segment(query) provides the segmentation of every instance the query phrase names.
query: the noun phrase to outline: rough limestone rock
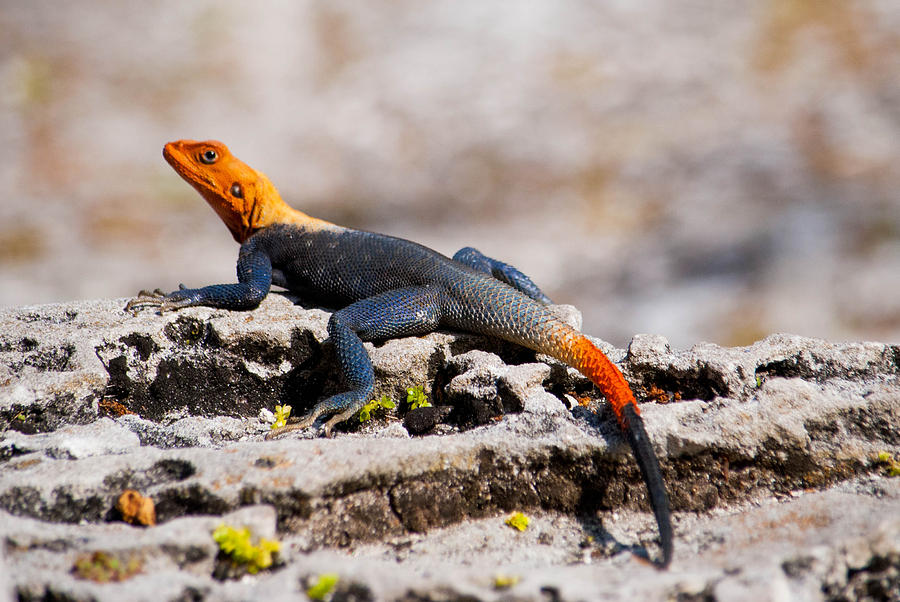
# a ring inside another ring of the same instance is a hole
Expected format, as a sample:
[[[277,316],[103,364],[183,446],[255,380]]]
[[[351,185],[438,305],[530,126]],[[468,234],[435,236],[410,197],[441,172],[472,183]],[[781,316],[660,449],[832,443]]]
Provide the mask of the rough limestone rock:
[[[900,459],[900,345],[830,342],[776,334],[748,347],[729,349],[707,344],[674,351],[663,337],[638,335],[624,351],[598,341],[633,384],[666,478],[675,512],[676,554],[670,571],[658,571],[645,560],[656,556],[656,530],[638,471],[603,400],[583,376],[548,357],[473,335],[445,332],[367,345],[374,361],[379,390],[398,404],[363,424],[351,419],[326,440],[311,433],[265,442],[266,417],[276,404],[291,404],[298,415],[341,386],[326,331],[327,311],[302,308],[290,295],[272,294],[252,313],[194,308],[175,313],[123,312],[125,299],[0,309],[0,600],[194,600],[299,599],[320,574],[337,573],[334,600],[578,600],[613,599],[744,600],[900,599],[900,477],[891,476],[890,460]],[[283,542],[272,567],[250,576],[228,563],[211,536],[223,522]],[[123,523],[114,504],[127,488],[154,499],[159,525],[143,529]],[[434,406],[418,415],[405,407],[406,388],[420,384]],[[520,533],[503,522],[515,510],[531,517],[529,528]],[[84,564],[111,560],[120,572],[85,573]],[[576,324],[578,312],[559,310]]]

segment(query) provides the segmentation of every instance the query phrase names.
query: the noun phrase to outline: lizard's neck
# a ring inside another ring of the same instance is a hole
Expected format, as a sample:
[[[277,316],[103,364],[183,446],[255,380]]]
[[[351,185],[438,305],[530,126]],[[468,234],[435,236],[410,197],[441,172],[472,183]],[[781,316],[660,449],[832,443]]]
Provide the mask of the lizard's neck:
[[[308,231],[327,229],[339,229],[339,226],[318,218],[313,217],[288,205],[282,198],[278,191],[265,174],[254,170],[253,177],[244,180],[244,189],[253,195],[247,198],[243,207],[238,212],[231,200],[215,190],[204,194],[211,206],[215,209],[238,243],[243,243],[256,232],[273,225],[286,224],[296,225]]]
[[[301,211],[294,209],[282,201],[282,205],[278,218],[267,225],[280,224],[287,224],[296,225],[308,231],[312,231],[328,229],[337,230],[343,229],[342,227],[328,221],[313,217]]]
[[[247,221],[251,234],[259,229],[278,224],[290,224],[299,226],[307,230],[336,229],[340,227],[330,222],[311,216],[288,205],[282,198],[279,192],[263,173],[257,172],[259,179],[257,186],[260,194],[256,203],[248,209],[250,213],[247,217]]]

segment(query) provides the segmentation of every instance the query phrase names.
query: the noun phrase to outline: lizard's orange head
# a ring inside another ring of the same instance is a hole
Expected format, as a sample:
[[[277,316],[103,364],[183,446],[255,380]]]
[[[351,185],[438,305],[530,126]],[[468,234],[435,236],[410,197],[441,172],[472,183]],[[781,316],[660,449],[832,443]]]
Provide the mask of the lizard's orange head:
[[[165,145],[163,152],[164,157],[180,176],[194,187],[208,202],[227,226],[237,242],[242,243],[257,230],[273,222],[284,204],[274,186],[264,174],[253,169],[235,157],[223,143],[216,141],[205,141],[179,140]]]

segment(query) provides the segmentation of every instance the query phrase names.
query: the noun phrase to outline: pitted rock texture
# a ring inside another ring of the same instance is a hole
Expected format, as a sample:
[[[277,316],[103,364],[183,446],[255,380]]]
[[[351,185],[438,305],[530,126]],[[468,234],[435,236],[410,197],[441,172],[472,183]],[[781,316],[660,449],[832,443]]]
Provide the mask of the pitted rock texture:
[[[288,402],[298,415],[341,385],[326,333],[327,311],[300,307],[290,295],[273,294],[254,312],[194,308],[175,313],[124,313],[124,299],[0,310],[0,533],[4,538],[0,561],[7,594],[20,599],[302,599],[303,582],[325,571],[343,575],[336,595],[350,599],[592,599],[609,596],[649,599],[892,599],[900,594],[900,480],[874,459],[879,452],[900,455],[900,346],[877,343],[835,343],[777,334],[748,347],[728,349],[706,344],[675,351],[659,336],[637,335],[626,352],[596,341],[619,364],[635,389],[676,509],[676,559],[671,572],[658,572],[640,559],[656,555],[655,532],[638,471],[603,400],[583,376],[553,360],[497,341],[448,332],[367,344],[375,365],[379,395],[392,397],[399,407],[364,424],[348,420],[330,440],[310,434],[269,442],[259,410]],[[210,531],[223,522],[245,523],[285,541],[278,565],[256,576],[223,582]],[[81,580],[70,571],[80,554],[99,550],[141,562],[141,573],[117,584]],[[121,523],[114,502],[128,488],[154,499],[159,526],[144,530]],[[435,407],[419,416],[405,408],[406,388],[421,384]],[[531,514],[534,526],[520,535],[502,523],[513,510]],[[508,591],[493,588],[498,574],[515,574],[521,581]]]

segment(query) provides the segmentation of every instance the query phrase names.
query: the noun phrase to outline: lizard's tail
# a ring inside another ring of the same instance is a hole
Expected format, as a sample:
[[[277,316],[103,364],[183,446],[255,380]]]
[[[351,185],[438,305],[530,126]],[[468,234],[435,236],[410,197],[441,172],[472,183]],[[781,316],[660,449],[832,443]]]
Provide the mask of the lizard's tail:
[[[673,533],[669,500],[661,474],[659,463],[646,431],[634,396],[622,373],[601,350],[582,334],[572,329],[558,327],[551,340],[555,339],[548,350],[552,355],[576,368],[594,382],[609,402],[636,458],[640,471],[648,489],[651,506],[658,524],[663,557],[660,565],[663,569],[669,565],[673,550]]]
[[[445,318],[447,325],[502,338],[553,356],[580,371],[594,382],[609,402],[632,449],[649,493],[650,504],[658,524],[662,551],[661,567],[669,566],[673,549],[673,534],[669,501],[656,455],[647,434],[634,396],[624,376],[605,354],[581,333],[563,321],[544,305],[488,276],[471,276],[454,292],[466,301],[459,306],[452,295],[448,298]]]

